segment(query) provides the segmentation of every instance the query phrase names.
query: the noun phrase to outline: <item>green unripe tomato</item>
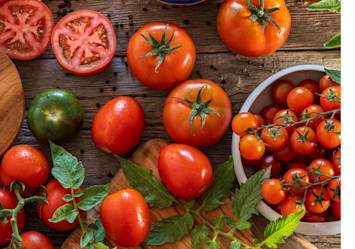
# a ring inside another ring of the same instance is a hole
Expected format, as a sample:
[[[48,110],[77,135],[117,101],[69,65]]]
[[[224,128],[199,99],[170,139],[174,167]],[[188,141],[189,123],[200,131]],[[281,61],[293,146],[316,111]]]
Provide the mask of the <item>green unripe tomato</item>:
[[[29,128],[33,135],[42,142],[47,143],[49,139],[54,142],[61,142],[70,138],[79,131],[83,121],[83,109],[75,96],[71,93],[62,89],[51,89],[43,92],[36,96],[30,106],[27,118]]]

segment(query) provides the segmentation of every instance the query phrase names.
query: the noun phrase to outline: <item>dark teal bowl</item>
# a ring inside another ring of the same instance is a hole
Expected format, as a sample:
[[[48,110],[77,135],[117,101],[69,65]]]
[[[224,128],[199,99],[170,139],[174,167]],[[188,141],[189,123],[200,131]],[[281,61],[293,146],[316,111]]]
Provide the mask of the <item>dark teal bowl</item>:
[[[156,0],[158,1],[166,4],[173,5],[177,5],[184,6],[197,4],[203,2],[207,0]]]

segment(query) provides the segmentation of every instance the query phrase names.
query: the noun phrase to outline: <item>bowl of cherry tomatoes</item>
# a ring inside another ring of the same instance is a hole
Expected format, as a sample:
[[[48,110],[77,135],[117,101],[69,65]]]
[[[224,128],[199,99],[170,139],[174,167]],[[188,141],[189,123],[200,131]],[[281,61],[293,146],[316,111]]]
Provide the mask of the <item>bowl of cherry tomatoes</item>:
[[[299,233],[310,235],[328,235],[340,233],[340,190],[341,186],[340,165],[340,105],[341,99],[340,86],[328,70],[318,65],[300,65],[285,69],[271,76],[261,83],[249,96],[232,122],[233,135],[232,142],[232,150],[235,172],[238,180],[241,184],[257,171],[271,166],[271,173],[270,180],[266,181],[262,188],[263,199],[258,205],[257,209],[265,217],[270,220],[275,220],[281,217],[305,209],[305,214],[295,231]]]

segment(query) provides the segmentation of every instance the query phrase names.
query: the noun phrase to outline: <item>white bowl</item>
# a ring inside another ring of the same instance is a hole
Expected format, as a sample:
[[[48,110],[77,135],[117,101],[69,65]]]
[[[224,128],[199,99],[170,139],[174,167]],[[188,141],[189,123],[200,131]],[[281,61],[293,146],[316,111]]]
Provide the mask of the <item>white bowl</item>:
[[[240,112],[246,112],[259,113],[266,106],[273,103],[271,95],[272,84],[280,80],[287,80],[296,85],[303,80],[310,79],[317,81],[325,74],[324,66],[314,65],[300,65],[285,69],[276,73],[265,80],[257,87],[253,91],[246,100],[240,110]],[[341,233],[341,223],[339,219],[338,221],[334,221],[319,223],[300,222],[295,231],[295,232],[308,235],[331,235]],[[240,137],[233,132],[232,145],[232,153],[234,160],[234,169],[239,183],[244,183],[247,179],[247,175],[252,175],[256,170],[251,167],[243,167],[239,150],[239,143]],[[269,220],[275,220],[278,218],[283,217],[275,211],[263,201],[260,201],[256,209],[265,217]]]

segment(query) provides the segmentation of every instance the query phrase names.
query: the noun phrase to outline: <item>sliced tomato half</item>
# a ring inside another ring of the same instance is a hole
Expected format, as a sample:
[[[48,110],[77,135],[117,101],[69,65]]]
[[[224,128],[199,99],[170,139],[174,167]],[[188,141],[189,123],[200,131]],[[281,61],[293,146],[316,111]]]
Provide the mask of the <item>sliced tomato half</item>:
[[[0,46],[7,54],[11,58],[21,60],[30,60],[35,58],[42,54],[49,47],[51,33],[54,26],[54,22],[52,13],[45,4],[37,0],[9,0],[5,1],[0,1]]]
[[[108,19],[96,11],[86,10],[80,10],[71,13],[62,18],[57,24],[53,30],[51,38],[51,42],[54,54],[59,64],[66,70],[77,75],[92,75],[102,71],[109,65],[115,53],[117,44],[115,33],[112,25]]]

